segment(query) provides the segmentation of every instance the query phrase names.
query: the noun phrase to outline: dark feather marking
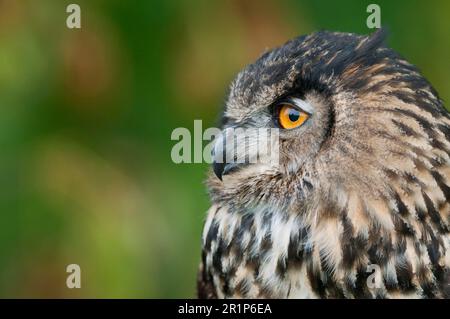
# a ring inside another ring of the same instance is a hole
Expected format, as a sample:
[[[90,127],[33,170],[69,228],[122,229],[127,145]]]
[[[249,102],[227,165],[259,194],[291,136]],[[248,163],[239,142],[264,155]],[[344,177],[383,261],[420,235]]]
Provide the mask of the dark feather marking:
[[[199,271],[197,277],[197,294],[198,298],[203,299],[213,299],[217,298],[216,292],[213,283],[213,279],[211,273],[207,271],[206,264],[206,253],[204,249],[202,252],[202,260]]]
[[[225,246],[223,240],[220,239],[217,244],[216,250],[213,252],[212,263],[213,266],[216,271],[220,274],[224,273],[223,272],[222,265],[222,256]]]
[[[448,141],[450,141],[450,130],[449,126],[441,124],[438,124],[437,126],[439,129],[445,136]]]
[[[393,250],[392,240],[390,235],[384,235],[380,229],[374,230],[376,229],[371,229],[369,233],[369,242],[371,243],[369,248],[367,251],[369,259],[372,264],[379,264],[377,265],[383,264],[387,262],[389,257]]]
[[[255,278],[257,278],[259,274],[259,270],[260,264],[259,256],[255,255],[251,255],[247,260],[246,265],[247,268],[253,272],[254,279]]]
[[[430,288],[432,288],[431,295],[435,296],[438,290],[436,285],[446,284],[444,283],[450,279],[446,277],[448,269],[444,269],[439,263],[439,261],[441,254],[439,250],[440,246],[443,246],[442,240],[440,237],[436,237],[433,231],[429,225],[425,223],[424,228],[424,237],[428,237],[431,239],[426,241],[427,252],[429,256],[431,263],[431,270],[435,278],[435,281],[431,283]]]
[[[396,274],[398,282],[399,289],[405,292],[411,292],[415,291],[417,287],[413,284],[412,280],[413,276],[413,270],[410,262],[404,258],[403,259],[402,263],[397,263],[395,266]]]
[[[427,274],[428,270],[425,265],[422,264],[417,268],[416,273],[419,284],[423,291],[422,293],[424,298],[435,298],[437,293],[437,289],[436,285],[432,280],[428,279],[428,278]]]
[[[404,236],[408,236],[410,237],[415,235],[415,232],[411,225],[405,221],[402,217],[395,214],[393,214],[392,217],[392,219],[394,223],[395,231]]]
[[[418,98],[417,95],[411,94],[407,92],[403,91],[395,91],[391,93],[405,103],[419,106],[423,110],[425,111],[435,118],[441,118],[446,111],[441,107],[439,107],[434,104],[422,99]],[[401,80],[405,81],[410,89],[417,92],[419,88],[427,87],[427,82],[421,77],[408,75],[404,75]],[[416,87],[413,86],[416,85]]]
[[[288,267],[300,267],[304,259],[303,252],[304,254],[304,246],[306,242],[308,236],[308,232],[306,228],[300,227],[298,234],[290,237],[290,241],[288,247],[288,256],[287,254],[288,262]]]
[[[320,273],[319,272],[314,270],[313,267],[313,263],[312,259],[309,259],[307,265],[307,274],[312,290],[316,293],[322,298],[326,297],[325,296],[325,286],[320,277]]]
[[[285,278],[286,273],[288,266],[287,259],[286,257],[282,257],[278,259],[276,269],[276,273],[281,279]]]
[[[259,250],[261,253],[262,254],[266,254],[272,247],[272,245],[271,236],[269,232],[267,233],[266,233],[261,241]]]
[[[442,233],[448,232],[448,230],[446,226],[443,222],[439,213],[436,209],[433,203],[426,193],[422,191],[422,195],[426,205],[428,213],[432,221],[438,228]]]
[[[328,298],[339,299],[345,299],[346,297],[343,289],[333,280],[327,282],[327,294]]]
[[[205,249],[208,251],[210,251],[212,241],[216,240],[218,232],[219,225],[218,224],[215,220],[211,224],[206,237],[204,249]]]
[[[416,137],[418,134],[411,128],[405,124],[402,123],[394,119],[390,120],[399,128],[402,133],[408,135],[406,136],[411,136]]]
[[[399,288],[403,291],[409,292],[414,290],[416,288],[412,282],[413,273],[411,263],[405,259],[404,260],[403,264],[397,263],[395,267],[398,281]]]
[[[308,191],[312,191],[313,189],[313,185],[308,180],[304,179],[302,179],[303,184],[307,189]]]
[[[386,110],[394,113],[398,113],[412,118],[421,126],[431,139],[435,136],[433,130],[433,125],[427,120],[420,115],[416,113],[413,111],[406,109],[395,108],[393,109],[386,109]]]
[[[395,201],[398,211],[398,212],[401,216],[405,216],[409,215],[409,212],[406,206],[403,202],[400,197],[396,192],[395,194]]]
[[[445,182],[443,176],[436,171],[432,170],[434,171],[431,171],[431,174],[435,180],[437,184],[443,193],[447,201],[450,201],[450,188]]]
[[[242,216],[241,223],[237,230],[235,235],[237,243],[240,248],[239,250],[241,250],[245,247],[242,247],[242,243],[245,233],[250,232],[254,222],[254,218],[253,214],[247,213]]]
[[[367,272],[365,267],[361,265],[357,268],[356,280],[354,290],[354,294],[356,298],[364,299],[371,298],[372,296],[371,292],[370,292],[367,284],[367,280],[369,276],[371,273]]]
[[[341,235],[342,248],[343,258],[343,264],[345,268],[350,269],[354,264],[361,251],[363,251],[365,247],[365,240],[359,237],[355,237],[353,225],[347,215],[347,204],[341,213],[341,222],[343,227],[343,231]]]
[[[437,135],[433,128],[433,124],[418,114],[410,110],[396,108],[392,110],[388,109],[384,109],[390,112],[397,113],[408,116],[414,118],[423,129],[427,135],[430,141],[430,145],[434,147],[435,148],[445,151],[446,153],[450,153],[450,152],[442,142],[437,139]]]
[[[425,222],[427,217],[427,213],[420,207],[416,206],[415,208],[417,216],[420,221]]]

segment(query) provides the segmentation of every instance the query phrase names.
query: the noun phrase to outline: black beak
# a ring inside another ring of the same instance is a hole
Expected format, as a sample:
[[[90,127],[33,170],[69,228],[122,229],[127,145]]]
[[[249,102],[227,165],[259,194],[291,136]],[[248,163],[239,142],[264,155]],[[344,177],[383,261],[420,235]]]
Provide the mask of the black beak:
[[[227,155],[226,145],[225,141],[221,138],[216,144],[212,151],[213,164],[212,164],[215,175],[222,181],[223,176],[238,170],[243,166],[248,163],[240,163],[236,162],[236,156],[233,156],[232,159],[227,158],[226,153]]]
[[[249,164],[247,163],[221,163],[213,162],[213,170],[216,176],[222,181],[222,177],[226,175],[231,173],[236,172],[243,167]]]
[[[221,180],[222,180],[222,176],[225,169],[226,163],[219,163],[214,161],[213,164],[213,170],[216,176]]]

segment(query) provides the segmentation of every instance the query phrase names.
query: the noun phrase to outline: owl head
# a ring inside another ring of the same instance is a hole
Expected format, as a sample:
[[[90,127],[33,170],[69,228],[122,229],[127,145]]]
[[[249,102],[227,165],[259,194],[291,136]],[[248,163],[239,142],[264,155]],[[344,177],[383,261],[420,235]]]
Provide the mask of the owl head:
[[[242,70],[231,85],[222,120],[224,131],[231,128],[270,128],[278,130],[278,162],[274,163],[227,162],[216,156],[208,182],[212,200],[240,206],[274,205],[298,210],[306,207],[333,206],[333,211],[348,205],[358,205],[375,214],[378,222],[390,228],[391,220],[383,216],[383,212],[398,211],[402,209],[425,210],[428,199],[442,209],[448,209],[449,190],[436,187],[448,176],[450,119],[436,92],[416,68],[384,44],[385,32],[380,30],[369,36],[331,32],[319,32],[293,39],[282,46],[265,53],[255,62]]]

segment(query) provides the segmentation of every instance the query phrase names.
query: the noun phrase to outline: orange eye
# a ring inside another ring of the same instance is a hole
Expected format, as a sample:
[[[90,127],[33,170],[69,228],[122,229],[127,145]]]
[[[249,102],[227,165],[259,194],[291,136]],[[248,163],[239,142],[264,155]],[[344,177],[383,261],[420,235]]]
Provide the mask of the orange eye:
[[[278,120],[281,127],[285,129],[292,129],[300,126],[301,125],[308,119],[309,115],[307,113],[297,109],[292,106],[288,104],[282,104],[280,108],[279,109]]]

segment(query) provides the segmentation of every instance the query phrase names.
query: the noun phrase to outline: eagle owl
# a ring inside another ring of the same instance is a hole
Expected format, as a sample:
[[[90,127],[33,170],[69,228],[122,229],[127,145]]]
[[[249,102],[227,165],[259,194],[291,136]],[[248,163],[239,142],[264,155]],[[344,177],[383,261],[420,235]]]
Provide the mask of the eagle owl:
[[[273,128],[279,131],[279,159],[277,164],[243,162],[239,163],[223,163],[216,158],[207,182],[212,205],[208,212],[202,236],[202,258],[198,278],[198,297],[206,298],[450,298],[450,116],[435,90],[416,68],[384,44],[384,32],[380,30],[369,36],[323,31],[296,38],[266,53],[239,73],[231,86],[222,119],[222,128]]]

